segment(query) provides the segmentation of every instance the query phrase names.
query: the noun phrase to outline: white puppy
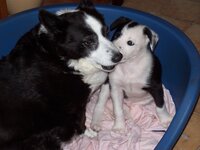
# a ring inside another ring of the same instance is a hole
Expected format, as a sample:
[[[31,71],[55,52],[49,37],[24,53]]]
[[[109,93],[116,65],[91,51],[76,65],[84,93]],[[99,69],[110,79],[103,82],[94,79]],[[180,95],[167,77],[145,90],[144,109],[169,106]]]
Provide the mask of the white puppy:
[[[154,48],[158,40],[158,35],[153,31],[145,25],[141,25],[128,19],[129,18],[121,17],[114,21],[111,26],[111,30],[116,29],[112,40],[113,40],[114,45],[118,47],[123,56],[121,63],[117,65],[114,71],[109,74],[109,79],[107,84],[102,85],[99,98],[95,108],[91,125],[91,129],[98,131],[101,129],[100,123],[102,115],[107,100],[111,95],[113,102],[115,118],[115,122],[113,128],[114,130],[121,131],[125,129],[125,123],[123,111],[122,106],[123,98],[130,99],[135,102],[139,102],[145,104],[149,103],[149,101],[144,101],[143,99],[148,96],[153,97],[156,107],[157,114],[160,121],[166,128],[170,122],[171,122],[172,118],[167,111],[163,96],[163,91],[161,79],[161,67],[160,63],[158,59],[153,53]]]

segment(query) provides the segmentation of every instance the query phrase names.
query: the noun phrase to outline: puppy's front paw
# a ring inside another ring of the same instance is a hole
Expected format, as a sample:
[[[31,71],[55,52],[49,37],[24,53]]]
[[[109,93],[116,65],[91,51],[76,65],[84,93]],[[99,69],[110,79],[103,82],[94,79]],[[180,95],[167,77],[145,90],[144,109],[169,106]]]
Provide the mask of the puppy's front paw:
[[[160,121],[163,127],[167,128],[170,124],[173,118],[172,116],[168,115],[166,116],[164,116],[160,118]]]
[[[99,132],[101,130],[101,126],[97,123],[91,123],[91,129],[97,132]]]
[[[117,133],[123,134],[125,131],[125,123],[123,122],[117,122],[117,124],[116,122],[112,128],[113,131]]]
[[[157,115],[159,119],[159,120],[161,123],[163,127],[167,128],[171,122],[173,118],[169,113],[167,110],[166,106],[165,105],[161,108],[157,107],[156,109],[157,111]]]

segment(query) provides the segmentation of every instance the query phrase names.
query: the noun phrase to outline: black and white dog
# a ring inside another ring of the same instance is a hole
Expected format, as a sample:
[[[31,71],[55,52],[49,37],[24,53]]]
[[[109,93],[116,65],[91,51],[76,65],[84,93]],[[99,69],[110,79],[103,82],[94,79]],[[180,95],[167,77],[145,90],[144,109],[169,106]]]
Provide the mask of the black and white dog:
[[[107,34],[106,27],[103,16],[97,12],[92,3],[88,0],[82,0],[76,10],[67,12],[65,11],[59,11],[56,15],[44,10],[39,11],[39,24],[21,38],[9,55],[0,60],[0,150],[62,150],[61,143],[69,140],[75,135],[82,134],[85,130],[85,113],[86,107],[90,94],[97,89],[100,85],[104,83],[107,78],[107,72],[111,71],[118,62],[122,59],[122,55],[114,45],[106,38]]]
[[[122,106],[124,98],[141,104],[147,104],[153,99],[150,97],[153,97],[156,107],[158,117],[163,126],[167,127],[170,122],[172,118],[167,111],[164,101],[162,84],[161,79],[161,67],[160,63],[158,59],[153,53],[154,48],[157,43],[158,39],[158,35],[152,30],[148,27],[137,23],[128,18],[120,17],[111,24],[111,30],[116,29],[112,40],[114,44],[118,47],[123,56],[121,63],[116,66],[113,72],[109,73],[109,82],[110,86],[107,84],[102,85],[102,86],[98,102],[95,108],[91,125],[91,129],[98,131],[101,129],[100,123],[102,115],[107,100],[111,95],[113,102],[115,118],[115,122],[113,128],[116,131],[123,131],[125,128],[125,123]]]

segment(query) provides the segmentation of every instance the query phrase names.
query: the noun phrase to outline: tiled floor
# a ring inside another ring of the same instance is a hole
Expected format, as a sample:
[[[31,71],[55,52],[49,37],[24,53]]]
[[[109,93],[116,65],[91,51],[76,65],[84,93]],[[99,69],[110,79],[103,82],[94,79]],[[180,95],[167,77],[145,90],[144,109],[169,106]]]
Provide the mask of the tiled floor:
[[[129,7],[147,12],[160,17],[170,22],[181,29],[193,42],[197,48],[200,53],[200,0],[152,0],[154,1],[146,0],[124,0],[124,2],[123,6],[128,7]],[[184,131],[177,144],[175,145],[174,150],[200,150],[200,97],[199,100],[193,113],[189,122]]]

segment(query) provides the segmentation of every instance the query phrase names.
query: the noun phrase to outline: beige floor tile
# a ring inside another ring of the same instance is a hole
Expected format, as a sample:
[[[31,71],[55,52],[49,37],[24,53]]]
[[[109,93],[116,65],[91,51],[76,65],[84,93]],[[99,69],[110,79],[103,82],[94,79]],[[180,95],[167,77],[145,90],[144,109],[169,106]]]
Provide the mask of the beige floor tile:
[[[183,133],[178,142],[174,148],[174,150],[199,150],[197,149],[200,145],[200,132],[199,128],[200,122],[200,115],[196,113],[194,113],[191,118],[186,128]]]
[[[199,98],[194,111],[200,115],[200,96]]]
[[[123,6],[133,8],[146,12],[150,13],[159,17],[165,20],[166,20],[179,28],[184,31],[185,30],[190,27],[192,23],[191,22],[175,19],[172,17],[163,15],[160,10],[161,10],[163,6],[167,4],[167,2],[163,0],[156,0],[157,3],[155,5],[155,0],[153,3],[148,0],[142,0],[142,3],[141,0],[135,0],[131,1],[129,0],[125,0],[125,4],[124,2]]]
[[[195,23],[200,24],[200,16],[195,22]]]
[[[200,3],[200,0],[189,0],[191,1]]]
[[[162,6],[166,4],[166,1],[162,0],[154,0],[153,2],[148,0],[124,0],[124,2],[123,6],[128,7],[134,8],[142,11],[148,12],[153,14],[157,14],[157,13],[161,11],[159,10],[163,7]]]
[[[194,25],[190,25],[192,26],[190,27],[186,30],[185,31],[185,32],[193,42],[194,43],[196,47],[199,51],[200,53],[200,25],[198,24],[192,24]]]
[[[172,17],[176,19],[181,19],[185,21],[197,22],[200,16],[200,3],[198,2],[187,0],[172,0],[167,4],[169,5],[164,5],[161,10],[161,12],[163,15]]]

